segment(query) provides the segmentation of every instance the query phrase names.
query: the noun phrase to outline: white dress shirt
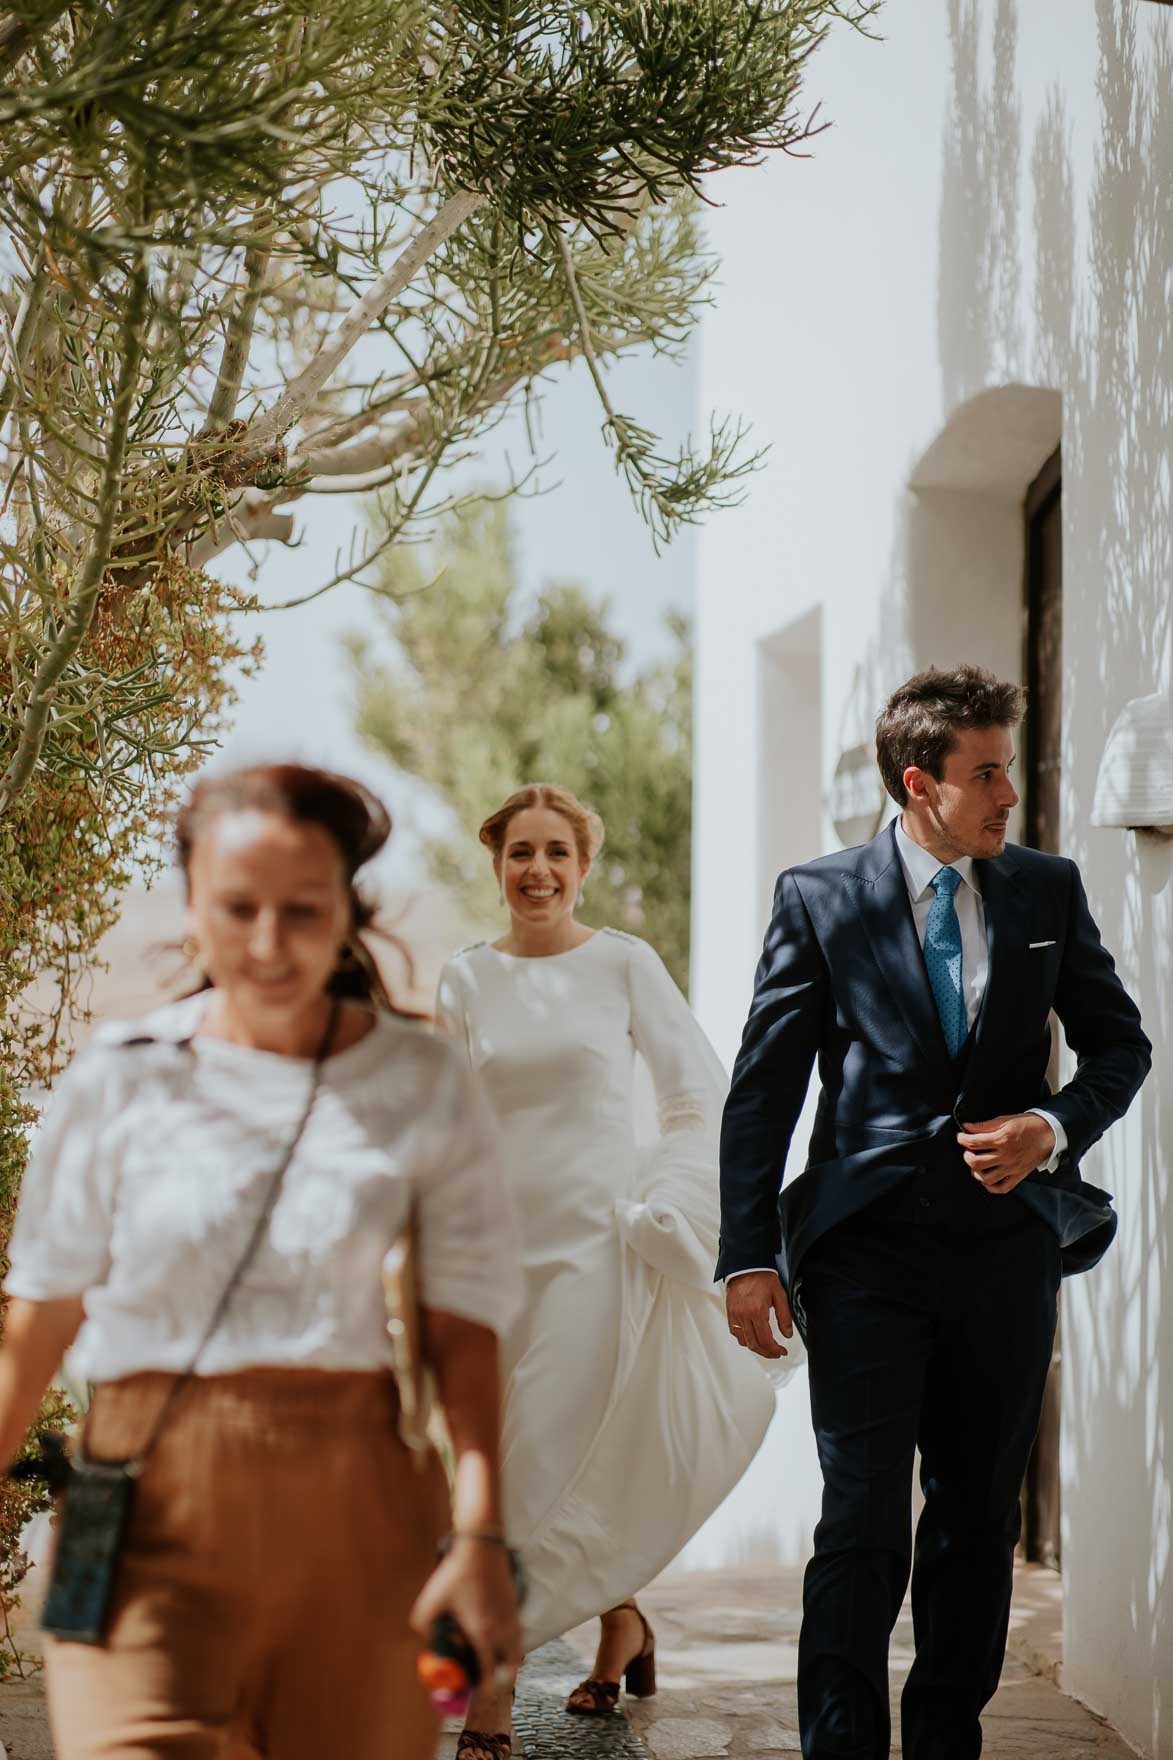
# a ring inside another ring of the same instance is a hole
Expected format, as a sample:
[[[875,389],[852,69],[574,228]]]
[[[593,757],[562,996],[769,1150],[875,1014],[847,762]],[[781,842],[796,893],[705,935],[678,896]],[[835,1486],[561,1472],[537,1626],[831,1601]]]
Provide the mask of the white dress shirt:
[[[952,864],[961,878],[954,900],[962,940],[962,979],[968,1028],[972,1030],[981,1007],[989,977],[988,939],[980,885],[972,857],[962,857]],[[932,883],[944,864],[909,837],[898,818],[895,825],[895,841],[905,879],[919,942],[923,952],[929,915],[936,898]],[[1054,1173],[1067,1146],[1066,1132],[1058,1119],[1043,1108],[1029,1108],[1051,1126],[1055,1137],[1054,1151],[1038,1171]],[[730,1275],[726,1282],[733,1278],[761,1268],[750,1268]]]

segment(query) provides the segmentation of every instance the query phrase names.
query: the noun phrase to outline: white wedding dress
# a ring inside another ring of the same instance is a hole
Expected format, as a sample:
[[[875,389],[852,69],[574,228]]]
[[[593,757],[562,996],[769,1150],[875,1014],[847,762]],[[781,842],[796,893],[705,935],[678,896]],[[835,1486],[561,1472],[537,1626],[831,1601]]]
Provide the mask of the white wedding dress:
[[[503,1460],[509,1533],[522,1551],[530,1586],[525,1618],[528,1649],[635,1594],[674,1557],[742,1476],[765,1436],[775,1406],[771,1384],[758,1363],[731,1340],[713,1278],[719,1217],[717,1139],[726,1081],[718,1060],[665,967],[646,942],[604,929],[564,955],[519,959],[480,942],[451,959],[441,977],[437,1011],[446,1030],[467,1052],[503,1127],[504,1156],[521,1224],[525,1293],[523,1314],[503,1342],[506,1389]],[[641,1148],[635,1122],[637,1053],[651,1073],[659,1119],[659,1140]]]

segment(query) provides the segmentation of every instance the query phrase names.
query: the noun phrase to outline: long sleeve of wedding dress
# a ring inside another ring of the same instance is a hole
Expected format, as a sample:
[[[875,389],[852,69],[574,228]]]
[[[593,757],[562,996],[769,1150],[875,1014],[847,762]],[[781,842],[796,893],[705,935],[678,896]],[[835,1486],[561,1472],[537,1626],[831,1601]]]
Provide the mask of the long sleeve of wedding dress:
[[[645,943],[632,939],[629,951],[628,976],[633,1044],[652,1077],[655,1095],[659,1141],[639,1159],[633,1197],[616,1201],[616,1211],[622,1238],[650,1267],[712,1296],[719,1230],[719,1194],[714,1175],[718,1152],[721,1111],[727,1089],[725,1072],[687,1004],[656,953]]]
[[[527,1645],[543,1642],[638,1591],[676,1555],[733,1487],[758,1449],[774,1412],[774,1395],[761,1367],[728,1336],[721,1299],[713,1284],[718,1218],[717,1134],[726,1083],[720,1063],[654,950],[632,936],[605,930],[563,955],[521,960],[481,943],[448,962],[436,1007],[443,1026],[477,1069],[500,1121],[522,1236],[526,1307],[502,1346],[506,1383],[503,1452],[508,1521],[525,1559],[531,1589],[525,1616]],[[655,1091],[658,1133],[653,1143],[641,1143],[636,1124],[636,1060],[646,1064]]]

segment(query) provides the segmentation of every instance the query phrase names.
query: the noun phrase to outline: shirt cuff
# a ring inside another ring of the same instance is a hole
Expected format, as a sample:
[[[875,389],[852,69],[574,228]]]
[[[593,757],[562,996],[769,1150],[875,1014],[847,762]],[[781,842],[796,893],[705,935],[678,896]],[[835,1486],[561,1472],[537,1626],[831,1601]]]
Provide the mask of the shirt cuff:
[[[1055,1145],[1051,1157],[1037,1168],[1036,1171],[1052,1174],[1057,1171],[1060,1159],[1068,1145],[1067,1134],[1062,1124],[1056,1116],[1041,1108],[1031,1108],[1027,1111],[1044,1119],[1052,1128],[1055,1136]]]
[[[738,1277],[768,1271],[778,1276],[776,1265],[767,1267],[750,1267],[728,1274],[723,1281],[727,1285]]]

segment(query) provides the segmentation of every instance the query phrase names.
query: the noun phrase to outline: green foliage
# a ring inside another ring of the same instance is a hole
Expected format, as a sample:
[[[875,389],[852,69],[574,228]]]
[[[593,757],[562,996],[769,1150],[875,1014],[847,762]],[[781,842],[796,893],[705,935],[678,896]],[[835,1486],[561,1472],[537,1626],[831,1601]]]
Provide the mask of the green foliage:
[[[732,6],[721,0],[583,0],[568,19],[565,7],[540,0],[462,0],[447,10],[435,65],[421,104],[421,120],[439,158],[462,187],[498,189],[502,210],[524,230],[539,216],[556,224],[572,214],[596,231],[622,230],[634,194],[642,188],[658,200],[683,183],[696,189],[704,172],[753,160],[767,149],[791,147],[806,133],[796,108],[803,64],[835,15],[861,23],[874,8],[823,0],[767,0]]]
[[[416,550],[399,551],[384,565],[382,585],[398,603],[379,609],[395,652],[382,658],[357,638],[349,644],[358,684],[359,728],[366,740],[396,765],[432,786],[453,810],[456,832],[429,845],[428,856],[434,878],[453,888],[474,920],[501,914],[490,862],[475,834],[479,825],[510,791],[528,781],[566,785],[603,816],[607,844],[589,879],[580,913],[586,922],[629,929],[653,943],[682,987],[688,984],[691,829],[691,665],[687,623],[672,617],[676,651],[670,663],[632,675],[624,669],[624,644],[608,625],[607,608],[574,585],[553,586],[522,616],[505,508],[492,504],[455,512],[444,524],[426,565]]]

